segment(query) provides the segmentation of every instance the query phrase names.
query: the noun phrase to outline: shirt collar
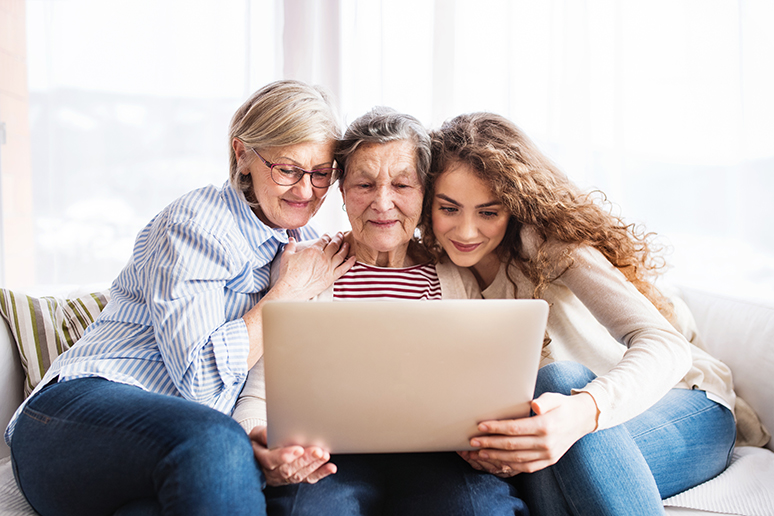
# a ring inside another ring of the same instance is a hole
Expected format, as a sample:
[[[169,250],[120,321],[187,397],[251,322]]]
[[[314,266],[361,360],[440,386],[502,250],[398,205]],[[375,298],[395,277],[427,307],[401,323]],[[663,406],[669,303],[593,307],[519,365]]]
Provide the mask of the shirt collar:
[[[273,239],[282,244],[288,244],[288,234],[287,230],[279,228],[277,229],[271,228],[262,222],[252,210],[244,196],[243,192],[235,190],[229,181],[226,181],[222,189],[222,195],[230,211],[233,213],[238,227],[249,243],[257,249],[269,240]]]

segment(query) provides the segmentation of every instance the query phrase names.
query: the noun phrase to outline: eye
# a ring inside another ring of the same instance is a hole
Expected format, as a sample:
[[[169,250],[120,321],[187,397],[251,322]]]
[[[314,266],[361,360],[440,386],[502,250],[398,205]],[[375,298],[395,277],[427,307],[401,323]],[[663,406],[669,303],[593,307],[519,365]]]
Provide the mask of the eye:
[[[452,214],[457,212],[459,210],[455,207],[451,206],[440,206],[438,210],[446,214]]]
[[[301,173],[300,169],[296,168],[297,167],[279,165],[274,168],[277,169],[284,175],[290,177],[297,177]]]
[[[494,211],[484,211],[480,212],[481,216],[485,218],[496,218],[499,214],[498,212]]]

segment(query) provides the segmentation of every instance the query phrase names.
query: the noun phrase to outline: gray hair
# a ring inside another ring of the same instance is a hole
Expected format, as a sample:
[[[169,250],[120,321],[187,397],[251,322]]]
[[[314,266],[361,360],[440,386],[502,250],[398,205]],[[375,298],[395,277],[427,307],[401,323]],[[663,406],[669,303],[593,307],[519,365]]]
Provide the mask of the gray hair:
[[[290,80],[282,80],[268,84],[253,94],[236,112],[232,118],[229,132],[230,166],[230,182],[235,189],[243,191],[248,199],[252,198],[252,176],[241,174],[236,154],[233,148],[234,138],[241,140],[246,147],[260,149],[287,146],[303,143],[321,143],[338,140],[342,132],[338,116],[328,94],[320,86],[312,86],[300,81]],[[249,164],[255,158],[250,152],[245,164]]]
[[[414,117],[410,115],[399,113],[392,108],[380,106],[374,108],[351,123],[337,146],[335,153],[335,159],[338,165],[343,171],[338,184],[342,185],[347,173],[347,161],[357,150],[361,145],[370,143],[383,144],[395,141],[409,141],[413,143],[415,148],[415,164],[420,183],[424,185],[429,170],[431,159],[431,140],[425,127]]]

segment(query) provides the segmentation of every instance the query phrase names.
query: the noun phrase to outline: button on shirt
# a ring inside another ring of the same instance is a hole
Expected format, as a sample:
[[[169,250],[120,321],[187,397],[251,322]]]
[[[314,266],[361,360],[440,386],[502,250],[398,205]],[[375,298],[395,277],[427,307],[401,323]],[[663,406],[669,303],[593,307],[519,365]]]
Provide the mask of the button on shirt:
[[[155,217],[138,235],[130,261],[111,286],[111,301],[77,344],[56,359],[32,395],[58,375],[60,381],[94,376],[140,387],[149,391],[186,398],[226,413],[230,413],[247,376],[248,334],[242,315],[254,306],[268,290],[271,261],[290,235],[299,240],[315,238],[316,232],[308,226],[290,231],[269,228],[258,219],[240,193],[227,182],[221,189],[211,186],[193,191],[176,200]],[[8,445],[22,404],[6,429],[5,438]]]

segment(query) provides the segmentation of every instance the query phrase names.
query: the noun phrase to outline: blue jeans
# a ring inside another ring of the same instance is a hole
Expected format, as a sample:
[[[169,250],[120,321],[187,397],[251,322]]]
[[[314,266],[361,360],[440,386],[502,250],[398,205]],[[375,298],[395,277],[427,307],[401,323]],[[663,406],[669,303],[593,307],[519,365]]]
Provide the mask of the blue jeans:
[[[31,399],[18,419],[11,445],[14,470],[18,484],[32,506],[43,516],[132,515],[265,515],[265,503],[262,491],[263,475],[255,460],[250,441],[243,429],[228,416],[197,403],[174,397],[150,393],[138,388],[98,378],[83,378],[49,385]]]
[[[278,487],[267,487],[265,491],[270,515],[311,515],[317,516],[392,515],[398,516],[455,515],[502,516],[527,515],[526,505],[517,496],[515,487],[493,475],[476,471],[456,453],[410,453],[396,454],[333,455],[331,461],[338,466],[338,472],[313,485],[303,484]]]
[[[666,396],[643,414],[621,425],[584,436],[553,466],[532,474],[519,475],[515,479],[534,515],[651,515],[664,514],[662,499],[686,490],[719,474],[727,467],[733,450],[736,433],[734,418],[731,411],[706,397],[701,390],[672,389]],[[558,362],[542,367],[538,375],[535,397],[545,392],[570,393],[571,389],[584,386],[596,376],[583,366],[572,362]]]

